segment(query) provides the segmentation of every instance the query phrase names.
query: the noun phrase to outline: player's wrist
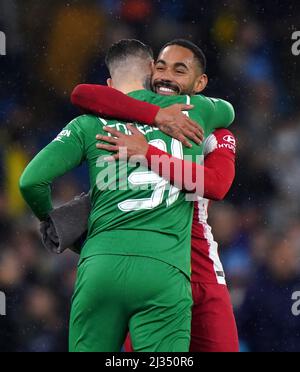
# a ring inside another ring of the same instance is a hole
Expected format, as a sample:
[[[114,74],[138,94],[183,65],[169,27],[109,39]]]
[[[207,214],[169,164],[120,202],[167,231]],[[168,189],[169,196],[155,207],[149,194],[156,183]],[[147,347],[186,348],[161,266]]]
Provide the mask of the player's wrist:
[[[151,167],[151,166],[155,160],[157,160],[159,161],[162,156],[167,155],[168,157],[172,157],[170,155],[162,150],[161,150],[154,146],[148,144],[147,152],[145,156],[148,163],[148,166]]]
[[[140,157],[143,163],[144,163],[145,159],[147,164],[147,156],[149,149],[150,146],[146,140],[143,140],[142,142],[141,140],[137,147],[133,150],[132,154],[129,155],[136,156]]]
[[[149,149],[150,145],[147,143],[148,144],[144,146],[140,153],[143,158],[147,160],[147,156]]]
[[[166,118],[164,110],[160,108],[155,118],[155,124],[159,129],[164,123]]]
[[[161,109],[160,107],[152,104],[150,104],[148,112],[148,122],[150,125],[157,126],[159,125],[160,121],[159,121]]]

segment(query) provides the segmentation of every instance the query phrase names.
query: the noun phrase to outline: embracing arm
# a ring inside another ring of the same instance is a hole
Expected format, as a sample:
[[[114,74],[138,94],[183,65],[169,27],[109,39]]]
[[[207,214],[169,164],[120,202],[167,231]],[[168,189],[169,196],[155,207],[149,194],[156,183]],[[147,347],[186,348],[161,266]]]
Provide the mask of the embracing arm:
[[[213,200],[222,200],[230,189],[235,175],[235,164],[236,142],[232,133],[226,129],[221,129],[217,130],[207,138],[204,148],[205,161],[204,166],[193,162],[177,158],[149,144],[143,134],[135,126],[129,125],[127,127],[131,135],[124,134],[113,128],[106,127],[102,128],[111,136],[97,135],[98,142],[96,148],[116,154],[107,156],[106,161],[112,161],[122,159],[132,159],[137,156],[140,160],[146,166],[180,190]]]
[[[83,161],[83,145],[75,126],[71,123],[56,139],[45,148],[32,160],[23,173],[19,183],[21,192],[24,199],[39,220],[44,220],[53,209],[51,197],[51,183],[57,178],[63,175],[77,166]]]
[[[129,122],[136,122],[158,127],[163,132],[182,142],[185,146],[189,147],[193,146],[189,143],[188,139],[193,141],[198,144],[202,143],[204,138],[203,133],[203,129],[195,122],[188,117],[184,112],[192,109],[194,105],[177,104],[164,108],[142,101],[137,100],[128,96],[117,90],[106,86],[86,84],[76,86],[72,93],[71,98],[72,104],[88,113],[103,117],[107,117]]]
[[[198,164],[172,157],[171,155],[152,146],[148,146],[148,151],[146,156],[148,163],[150,169],[169,181],[173,185],[189,193],[195,193],[199,196],[203,197],[207,199],[219,201],[224,199],[231,187],[235,176],[235,168],[236,148],[235,139],[233,135],[230,131],[223,129],[215,131],[207,140],[205,148],[205,157],[204,166]],[[167,175],[164,170],[168,169]],[[178,169],[183,170],[178,173]]]
[[[86,84],[81,84],[74,89],[71,96],[71,101],[73,105],[83,110],[102,117],[114,118],[116,119],[130,121],[137,121],[145,124],[152,125],[155,123],[155,119],[161,107],[149,103],[140,101],[130,97],[117,90],[107,86]]]
[[[208,121],[208,126],[210,130],[210,132],[212,132],[217,129],[226,128],[230,127],[233,122],[234,122],[235,118],[235,112],[234,108],[230,102],[221,99],[209,98],[211,109]]]

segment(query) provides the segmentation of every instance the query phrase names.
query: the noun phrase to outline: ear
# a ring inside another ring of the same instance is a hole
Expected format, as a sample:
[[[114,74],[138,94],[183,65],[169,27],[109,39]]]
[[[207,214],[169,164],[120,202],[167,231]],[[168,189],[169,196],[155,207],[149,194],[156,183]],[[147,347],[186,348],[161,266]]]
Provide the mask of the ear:
[[[154,73],[155,69],[155,62],[153,59],[151,63],[151,67],[152,75]]]
[[[208,84],[208,76],[206,74],[202,74],[196,81],[194,87],[194,94],[198,94],[204,91]]]
[[[107,83],[108,87],[113,88],[114,88],[113,80],[110,78],[108,80],[107,78]]]

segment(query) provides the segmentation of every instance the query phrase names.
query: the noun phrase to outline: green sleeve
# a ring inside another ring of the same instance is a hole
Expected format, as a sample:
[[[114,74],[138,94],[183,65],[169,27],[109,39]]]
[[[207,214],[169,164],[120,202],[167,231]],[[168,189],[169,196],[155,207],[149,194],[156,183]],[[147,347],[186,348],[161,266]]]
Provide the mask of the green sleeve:
[[[235,112],[233,106],[228,102],[224,100],[220,99],[212,98],[208,98],[204,96],[193,96],[191,103],[194,104],[196,109],[199,109],[205,119],[205,123],[209,133],[211,133],[215,130],[221,128],[228,128],[233,122],[235,118]]]
[[[25,200],[37,217],[42,221],[46,217],[53,208],[51,197],[51,185],[54,180],[81,164],[84,159],[85,150],[84,139],[84,134],[76,118],[57,136],[57,138],[41,151],[29,164],[22,175],[20,181],[20,190]]]
[[[228,128],[233,122],[235,118],[235,112],[233,106],[228,102],[224,100],[220,99],[209,98],[209,99],[212,103],[214,107],[213,115],[212,115],[211,119],[210,124],[213,129],[226,128]]]

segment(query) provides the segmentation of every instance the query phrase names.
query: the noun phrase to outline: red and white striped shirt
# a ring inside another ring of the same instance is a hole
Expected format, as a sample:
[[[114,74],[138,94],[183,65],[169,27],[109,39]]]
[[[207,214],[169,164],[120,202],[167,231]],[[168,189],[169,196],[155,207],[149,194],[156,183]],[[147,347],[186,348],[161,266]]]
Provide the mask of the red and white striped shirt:
[[[200,198],[195,204],[192,232],[192,280],[193,282],[226,284],[225,276],[222,264],[219,257],[218,249],[219,247],[213,236],[212,229],[208,222],[208,210],[211,202],[209,199]],[[204,150],[205,160],[204,164],[206,168],[214,169],[219,175],[220,179],[216,186],[221,188],[215,190],[215,196],[219,193],[219,199],[223,199],[229,190],[234,179],[235,175],[236,140],[232,133],[226,129],[221,129],[215,131],[206,141]],[[207,194],[208,189],[205,181],[205,189]],[[207,181],[207,176],[204,180]]]

